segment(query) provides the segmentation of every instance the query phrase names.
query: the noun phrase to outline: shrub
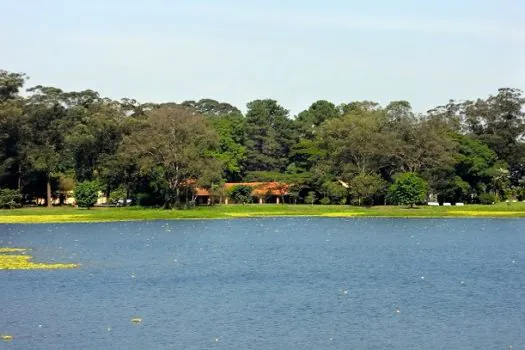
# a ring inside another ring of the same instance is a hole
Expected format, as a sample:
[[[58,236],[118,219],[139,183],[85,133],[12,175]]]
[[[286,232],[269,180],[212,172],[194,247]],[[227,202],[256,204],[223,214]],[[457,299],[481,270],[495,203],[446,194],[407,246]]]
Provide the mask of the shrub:
[[[479,196],[479,200],[481,204],[494,204],[496,201],[496,197],[494,194],[488,193],[483,193]]]
[[[348,195],[348,190],[339,183],[337,182],[326,182],[321,185],[322,192],[330,201],[330,203],[340,203],[344,199],[346,204],[346,199]]]
[[[372,197],[377,194],[384,192],[384,190],[387,184],[379,175],[375,174],[359,174],[352,179],[351,182],[350,192],[353,197],[357,199],[357,205],[365,204],[366,205],[370,205],[374,203]]]
[[[124,200],[124,202],[127,198],[127,194],[126,191],[123,187],[119,187],[111,191],[109,200],[111,201],[109,202],[115,203],[119,201],[120,200]]]
[[[233,187],[232,187],[230,191],[230,198],[236,202],[237,203],[243,203],[241,204],[251,203],[253,200],[251,193],[252,193],[253,189],[252,187],[245,185],[238,185]]]
[[[158,207],[162,207],[164,204],[164,197],[157,192],[138,192],[140,193],[136,193],[135,197],[136,199],[136,203],[140,206]]]
[[[19,191],[10,189],[0,189],[0,208],[3,209],[12,209],[21,207],[22,197],[22,196]]]
[[[80,183],[76,186],[75,191],[75,199],[79,207],[91,208],[97,203],[99,188],[99,184],[94,181],[87,181]]]
[[[311,191],[310,190],[304,200],[306,204],[310,204],[313,205],[317,199],[315,192]]]
[[[394,184],[390,186],[388,195],[390,200],[394,203],[400,205],[409,205],[412,207],[417,203],[425,201],[428,189],[428,185],[426,181],[414,173],[403,173],[396,177]]]
[[[319,204],[325,205],[329,205],[331,202],[330,198],[326,197],[321,198],[319,202],[321,203]]]
[[[63,177],[59,179],[59,188],[60,190],[65,192],[73,190],[75,187],[75,181],[73,178],[69,177]]]
[[[521,187],[516,190],[516,196],[519,201],[521,201],[525,200],[525,188],[523,187]]]

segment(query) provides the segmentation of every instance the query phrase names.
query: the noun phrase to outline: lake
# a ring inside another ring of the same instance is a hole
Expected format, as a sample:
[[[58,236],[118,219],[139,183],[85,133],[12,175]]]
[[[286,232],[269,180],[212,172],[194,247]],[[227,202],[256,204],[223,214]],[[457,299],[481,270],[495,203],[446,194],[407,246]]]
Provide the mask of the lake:
[[[0,247],[30,247],[34,262],[80,263],[80,268],[63,270],[0,271],[0,333],[14,336],[11,342],[0,342],[0,347],[10,349],[368,349],[525,349],[525,219],[383,219],[266,218],[260,219],[164,221],[85,224],[36,225],[0,225]],[[141,318],[141,323],[132,323],[131,318]]]

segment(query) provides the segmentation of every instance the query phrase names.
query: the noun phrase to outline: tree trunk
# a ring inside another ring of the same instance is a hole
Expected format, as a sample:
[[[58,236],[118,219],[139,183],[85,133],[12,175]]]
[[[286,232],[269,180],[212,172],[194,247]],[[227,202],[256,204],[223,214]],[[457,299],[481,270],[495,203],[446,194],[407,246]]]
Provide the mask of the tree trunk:
[[[47,207],[50,208],[52,207],[52,203],[51,186],[51,182],[50,175],[48,175],[47,178],[46,190],[47,196]]]
[[[176,191],[176,195],[175,202],[176,208],[180,209],[180,190],[177,186]]]
[[[18,167],[17,178],[17,185],[18,191],[21,191],[22,175],[22,166],[20,163]]]

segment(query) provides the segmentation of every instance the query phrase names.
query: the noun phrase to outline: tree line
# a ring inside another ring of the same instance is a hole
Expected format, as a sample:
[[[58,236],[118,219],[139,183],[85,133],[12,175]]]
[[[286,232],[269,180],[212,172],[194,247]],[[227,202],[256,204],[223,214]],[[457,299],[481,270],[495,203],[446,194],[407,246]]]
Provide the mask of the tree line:
[[[452,100],[425,113],[416,114],[408,101],[393,101],[384,107],[373,101],[354,101],[337,105],[325,100],[317,101],[295,116],[273,99],[259,99],[248,103],[245,115],[231,104],[210,99],[194,101],[155,103],[140,103],[128,97],[118,101],[102,97],[94,90],[68,92],[55,87],[41,86],[29,87],[23,95],[28,75],[0,70],[0,190],[26,202],[40,196],[51,206],[52,199],[86,182],[93,183],[111,198],[131,198],[140,205],[170,207],[187,205],[195,200],[195,187],[207,188],[212,194],[220,192],[223,182],[275,181],[289,184],[286,201],[293,203],[310,203],[372,205],[401,202],[392,188],[402,188],[401,180],[419,184],[426,191],[422,199],[445,202],[489,203],[514,198],[522,200],[525,196],[524,95],[519,89],[503,88],[488,97],[464,101]]]

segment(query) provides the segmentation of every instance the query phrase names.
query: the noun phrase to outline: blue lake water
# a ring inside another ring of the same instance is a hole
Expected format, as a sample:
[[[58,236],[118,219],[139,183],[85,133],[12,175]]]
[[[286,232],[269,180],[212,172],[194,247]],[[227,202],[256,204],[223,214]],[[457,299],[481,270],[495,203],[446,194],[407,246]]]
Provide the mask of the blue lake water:
[[[0,333],[14,335],[12,343],[0,342],[0,348],[17,349],[507,349],[525,349],[525,219],[366,219],[266,218],[262,219],[163,221],[120,223],[43,225],[0,225],[0,246],[30,247],[35,262],[74,262],[82,265],[79,269],[44,271],[0,271]],[[139,325],[130,321],[133,317],[143,318]]]

